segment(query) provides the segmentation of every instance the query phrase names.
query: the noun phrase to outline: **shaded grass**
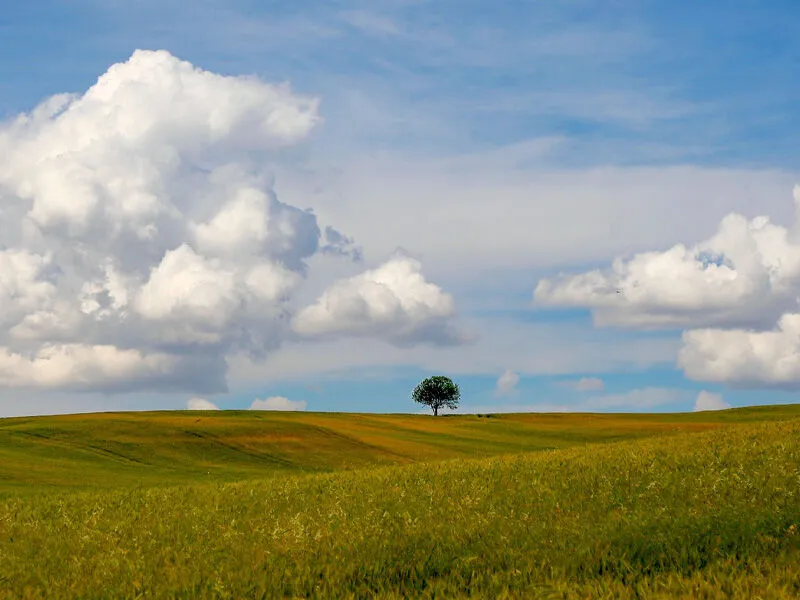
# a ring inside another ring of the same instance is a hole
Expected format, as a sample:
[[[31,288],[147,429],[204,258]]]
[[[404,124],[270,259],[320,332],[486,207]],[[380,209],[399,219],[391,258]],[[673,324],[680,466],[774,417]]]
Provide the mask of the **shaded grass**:
[[[728,425],[705,431],[515,455],[300,476],[279,475],[265,481],[47,495],[7,499],[0,506],[0,597],[316,598],[493,597],[623,598],[664,596],[797,598],[800,592],[800,420]]]
[[[46,492],[59,489],[101,489],[247,480],[277,475],[336,471],[460,458],[478,458],[502,454],[535,451],[712,429],[740,422],[783,420],[800,416],[799,404],[694,414],[636,415],[553,414],[464,415],[450,416],[343,414],[339,413],[283,413],[246,411],[119,413],[0,419],[0,497]]]

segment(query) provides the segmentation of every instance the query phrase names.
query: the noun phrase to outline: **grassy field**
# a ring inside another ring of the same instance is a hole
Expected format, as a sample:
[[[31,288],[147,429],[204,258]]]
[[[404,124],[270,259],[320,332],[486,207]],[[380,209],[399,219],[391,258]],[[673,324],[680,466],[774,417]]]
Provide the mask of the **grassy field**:
[[[247,480],[283,474],[325,472],[461,458],[481,458],[500,454],[568,448],[572,446],[718,428],[732,423],[800,418],[800,404],[703,413],[634,415],[604,414],[526,414],[445,416],[259,412],[255,411],[117,413],[0,419],[0,497],[63,489],[99,489]]]
[[[542,597],[565,598],[685,597],[800,598],[800,406],[783,406],[686,415],[514,415],[439,417],[380,415],[241,413],[159,413],[68,416],[0,420],[0,598],[265,598]]]

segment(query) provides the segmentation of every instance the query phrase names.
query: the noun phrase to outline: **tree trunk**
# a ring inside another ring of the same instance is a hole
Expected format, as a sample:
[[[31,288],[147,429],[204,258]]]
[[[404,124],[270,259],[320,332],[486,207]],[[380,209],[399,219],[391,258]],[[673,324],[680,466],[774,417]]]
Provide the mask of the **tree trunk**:
[[[438,414],[438,407],[433,407],[434,412],[434,416],[437,416]]]

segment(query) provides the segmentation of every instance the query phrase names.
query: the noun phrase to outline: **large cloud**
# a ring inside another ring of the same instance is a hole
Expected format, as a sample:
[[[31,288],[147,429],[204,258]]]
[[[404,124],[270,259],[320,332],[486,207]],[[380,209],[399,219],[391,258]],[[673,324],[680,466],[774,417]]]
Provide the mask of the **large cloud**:
[[[341,334],[380,337],[399,345],[425,341],[440,343],[457,343],[465,339],[463,334],[453,328],[451,321],[455,311],[453,298],[435,285],[426,281],[422,274],[420,262],[405,256],[397,256],[377,268],[335,283],[320,296],[316,302],[298,313],[293,324],[295,331],[302,336],[336,336]]]
[[[360,257],[351,240],[328,225],[322,236],[315,213],[291,206],[277,199],[268,170],[276,150],[303,140],[319,120],[316,100],[297,95],[286,85],[271,85],[254,78],[222,76],[204,71],[165,52],[136,51],[127,62],[114,65],[83,95],[59,95],[0,126],[0,237],[0,385],[111,391],[150,389],[212,393],[226,389],[226,357],[239,352],[261,358],[289,335],[293,292],[306,276],[308,258],[317,253]],[[418,284],[409,293],[422,293],[428,316],[437,317],[452,309],[452,300]],[[403,297],[402,308],[416,319],[419,314]],[[355,328],[361,315],[352,315]]]
[[[800,314],[796,311],[800,292],[800,187],[794,187],[796,223],[790,228],[771,223],[767,216],[759,216],[749,221],[739,214],[730,214],[723,219],[715,236],[691,249],[678,244],[665,252],[650,252],[637,255],[629,260],[616,260],[610,272],[601,270],[539,282],[534,293],[534,300],[543,304],[593,308],[596,324],[646,327],[677,327],[685,329],[677,362],[689,378],[752,387],[771,386],[800,388]]]
[[[74,387],[78,389],[184,388],[196,391],[219,391],[225,388],[224,354],[233,347],[258,354],[277,344],[286,297],[302,277],[305,259],[317,251],[320,232],[314,215],[278,201],[261,166],[251,159],[305,138],[317,121],[316,100],[297,96],[288,87],[270,85],[252,78],[227,77],[205,72],[164,52],[136,51],[126,63],[113,65],[85,94],[57,96],[0,128],[0,202],[4,247],[0,252],[0,300],[3,316],[0,358],[0,381],[6,385]]]

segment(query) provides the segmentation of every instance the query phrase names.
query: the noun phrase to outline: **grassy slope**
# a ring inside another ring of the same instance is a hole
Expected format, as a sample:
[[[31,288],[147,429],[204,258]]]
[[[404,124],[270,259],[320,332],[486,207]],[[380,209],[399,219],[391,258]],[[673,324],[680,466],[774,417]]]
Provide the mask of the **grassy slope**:
[[[797,598],[800,588],[800,417],[784,422],[778,410],[684,417],[546,417],[544,431],[563,432],[576,423],[565,444],[590,433],[603,439],[666,427],[735,422],[713,430],[475,460],[460,460],[227,484],[209,483],[166,488],[46,494],[0,501],[0,597],[94,598],[121,597],[241,598],[566,597],[570,598],[683,597]],[[457,439],[461,420],[441,419],[424,427],[443,428]],[[440,433],[441,446],[453,451],[460,443]],[[510,416],[507,422],[521,428],[534,417]],[[293,416],[268,416],[270,421],[291,423]],[[757,416],[762,423],[740,423]]]
[[[800,404],[695,414],[667,415],[539,415],[533,414],[433,417],[417,415],[386,415],[319,413],[280,413],[247,411],[119,413],[0,419],[0,497],[57,489],[85,489],[243,480],[290,473],[321,472],[455,458],[476,458],[514,452],[549,449],[714,428],[732,423],[800,417]]]

